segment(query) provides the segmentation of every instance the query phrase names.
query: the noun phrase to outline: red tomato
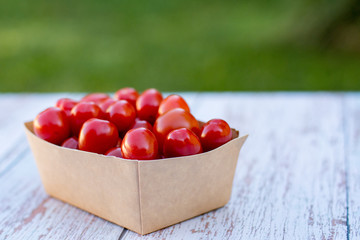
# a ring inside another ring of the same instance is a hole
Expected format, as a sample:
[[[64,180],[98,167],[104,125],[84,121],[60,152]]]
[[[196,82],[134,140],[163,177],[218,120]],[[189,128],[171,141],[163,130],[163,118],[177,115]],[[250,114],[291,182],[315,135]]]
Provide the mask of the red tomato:
[[[139,95],[137,91],[133,88],[126,87],[126,88],[119,89],[115,94],[114,97],[115,100],[125,100],[132,104],[135,109],[136,107],[136,101]]]
[[[202,147],[199,139],[195,133],[185,128],[181,128],[172,131],[168,134],[164,142],[163,148],[163,152],[165,157],[175,157],[192,155],[200,153],[202,153]]]
[[[124,100],[119,100],[114,103],[108,107],[107,112],[109,116],[109,120],[116,125],[118,129],[120,132],[124,132],[128,130],[131,127],[135,120],[136,116],[136,112],[133,106],[128,102]]]
[[[78,142],[77,138],[73,137],[71,137],[67,139],[62,143],[62,145],[60,146],[73,149],[77,149],[79,148],[78,146]]]
[[[213,119],[209,121],[202,127],[201,132],[200,139],[203,147],[205,151],[208,151],[216,148],[224,144],[232,139],[232,132],[230,128],[230,127],[226,121],[219,119]]]
[[[130,130],[126,133],[121,146],[123,157],[129,159],[147,160],[156,159],[158,156],[158,143],[156,138],[154,134],[149,130],[145,128],[137,128]]]
[[[119,138],[117,129],[115,125],[110,122],[106,120],[102,120],[93,118],[86,121],[83,125],[80,132],[79,139],[79,149],[82,150],[102,154],[109,150],[111,148],[115,147],[117,143]]]
[[[129,128],[133,129],[143,127],[149,129],[151,132],[153,129],[152,125],[148,122],[144,120],[139,120],[141,119],[136,118],[134,124]]]
[[[111,97],[107,94],[103,93],[92,93],[87,95],[81,99],[81,102],[94,102],[95,104],[99,104],[103,101]]]
[[[33,123],[34,133],[39,137],[47,141],[58,145],[62,143],[66,139],[70,136],[70,125],[69,120],[65,112],[58,108],[54,107],[50,107],[37,115]]]
[[[74,100],[67,98],[62,98],[60,99],[56,102],[55,106],[63,110],[67,115],[68,116],[72,115],[70,114],[71,110],[78,102]]]
[[[115,147],[110,149],[104,154],[107,156],[113,156],[121,158],[123,158],[122,152],[120,147]]]
[[[175,108],[181,108],[189,112],[190,112],[190,109],[188,105],[184,99],[181,96],[177,95],[170,95],[164,99],[161,103],[158,110],[158,115],[161,115]]]
[[[152,88],[153,89],[148,89],[141,94],[138,98],[136,102],[136,108],[138,116],[140,119],[145,120],[152,124],[155,122],[158,112],[159,107],[163,99],[162,94],[158,91],[157,90]]]
[[[70,116],[72,130],[74,135],[78,136],[79,133],[82,126],[84,122],[91,118],[101,118],[102,114],[101,110],[95,103],[91,102],[81,102],[76,105],[75,105],[71,111],[71,118]]]
[[[169,133],[173,130],[180,128],[186,128],[193,131],[195,134],[199,134],[200,131],[198,122],[191,113],[180,108],[175,108],[177,109],[173,109],[158,117],[153,127],[153,131],[158,140],[160,146],[162,146],[163,142],[167,135]]]
[[[108,120],[109,118],[108,113],[106,112],[108,107],[115,102],[117,101],[111,98],[109,98],[105,100],[100,103],[99,104],[100,109],[102,110],[103,116],[105,116],[105,119]]]

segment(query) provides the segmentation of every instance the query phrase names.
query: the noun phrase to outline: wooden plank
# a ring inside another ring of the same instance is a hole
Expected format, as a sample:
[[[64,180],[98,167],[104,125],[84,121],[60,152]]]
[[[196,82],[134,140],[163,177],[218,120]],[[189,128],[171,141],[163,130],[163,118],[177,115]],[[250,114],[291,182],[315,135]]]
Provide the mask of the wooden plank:
[[[348,94],[345,99],[345,103],[344,118],[345,122],[344,126],[345,130],[346,154],[348,169],[348,211],[349,233],[349,239],[360,239],[360,200],[359,202],[360,196],[360,94]]]
[[[55,199],[48,196],[43,189],[32,155],[29,148],[22,154],[16,156],[22,159],[14,168],[4,174],[0,179],[0,239],[39,239],[44,237],[47,239],[102,239],[105,237],[109,239],[117,239],[123,230],[123,228]]]
[[[6,114],[2,115],[0,119],[0,146],[2,146],[0,150],[0,175],[12,165],[13,158],[12,155],[18,151],[22,152],[27,145],[23,140],[25,138],[23,122],[33,119],[36,115],[40,111],[53,103],[58,96],[59,95],[48,95],[50,94],[42,95],[15,94],[13,95],[2,95],[0,99],[0,105],[4,107],[4,111]]]
[[[17,138],[19,136],[15,136],[14,131],[13,133],[14,125],[14,120],[19,112],[21,112],[23,103],[22,99],[16,95],[5,94],[0,94],[0,109],[1,107],[3,113],[0,116],[0,146],[2,146],[0,150],[0,162],[2,153],[5,153],[10,146],[13,145],[12,140]]]
[[[0,104],[17,108],[17,111],[10,111],[10,114],[3,123],[4,128],[1,129],[1,141],[9,143],[7,148],[2,148],[0,162],[0,193],[6,193],[0,195],[0,238],[23,239],[34,238],[61,239],[65,238],[74,239],[81,238],[86,239],[91,238],[96,239],[105,237],[117,239],[123,230],[122,228],[50,197],[46,195],[43,189],[23,132],[22,123],[29,119],[33,119],[36,114],[47,107],[51,106],[57,99],[64,96],[57,94],[43,95],[17,95],[5,98],[2,96],[0,99]],[[183,94],[189,103],[193,104],[195,94]]]
[[[37,114],[48,107],[53,106],[58,98],[67,97],[78,100],[86,94],[80,94],[58,93],[56,94],[0,94],[0,106],[5,114],[0,116],[0,146],[2,146],[0,149],[0,175],[12,166],[13,166],[13,153],[17,151],[23,151],[27,144],[28,143],[18,144],[25,138],[23,126],[23,122],[34,119]],[[180,93],[188,102],[192,109],[195,105],[196,93]],[[164,96],[168,95],[170,93],[165,93]]]
[[[23,130],[22,123],[29,119],[33,119],[36,114],[47,107],[51,106],[57,99],[64,96],[58,94],[44,95],[9,95],[5,97],[2,95],[0,99],[0,106],[8,106],[9,113],[2,123],[3,128],[0,129],[1,142],[6,146],[1,149],[0,156],[0,193],[6,193],[0,195],[0,238],[25,239],[29,238],[44,237],[54,239],[62,239],[66,237],[71,239],[78,238],[101,238],[105,236],[113,238],[118,238],[124,228],[119,227],[85,212],[47,196],[43,189],[24,135]],[[184,94],[190,104],[193,102],[194,94]],[[18,111],[11,111],[13,107]],[[76,96],[69,96],[76,99]]]
[[[215,117],[221,117],[228,121],[242,132],[251,134],[241,153],[234,181],[232,197],[229,203],[223,208],[142,237],[128,230],[123,239],[312,239],[347,239],[346,183],[341,95],[331,94],[281,94],[202,94],[197,100],[198,107],[194,112],[197,117],[203,120]]]
[[[62,94],[51,94],[35,95],[31,94],[29,95],[13,95],[5,97],[1,96],[0,101],[0,105],[5,105],[18,110],[16,111],[9,111],[10,115],[7,116],[2,123],[4,127],[0,129],[0,141],[7,144],[0,153],[0,193],[5,193],[0,195],[0,238],[11,239],[45,238],[50,239],[76,239],[80,238],[85,239],[100,239],[106,237],[108,239],[116,239],[121,235],[123,228],[106,221],[55,199],[49,197],[43,190],[33,159],[24,135],[22,123],[35,117],[37,113],[50,106],[59,98],[65,96]],[[194,101],[194,96],[197,94],[183,94],[191,106]],[[78,100],[81,96],[69,94],[68,96]]]
[[[11,162],[4,160],[8,160],[7,155],[11,154],[12,146],[16,148],[17,144],[24,136],[23,122],[34,119],[38,113],[47,108],[54,105],[57,99],[64,97],[69,97],[79,101],[84,94],[56,93],[58,94],[0,94],[0,106],[6,114],[2,114],[0,117],[0,146],[3,146],[0,150],[0,174],[2,169],[5,169]],[[182,95],[189,103],[190,107],[196,106],[195,104],[196,94],[192,93],[182,93]],[[167,96],[169,93],[165,93]]]
[[[39,112],[47,107],[52,105],[59,97],[64,97],[57,94],[46,94],[44,95],[17,95],[14,97],[15,101],[11,101],[3,96],[0,99],[0,104],[16,106],[18,110],[9,112],[9,117],[2,122],[4,127],[0,129],[0,141],[3,143],[8,143],[6,148],[1,148],[0,157],[0,239],[29,239],[46,237],[46,239],[100,239],[106,236],[113,239],[117,239],[123,230],[122,228],[76,208],[55,199],[49,197],[44,191],[31,153],[25,138],[22,123],[33,118]]]
[[[204,120],[215,117],[222,117],[240,130],[251,134],[249,141],[242,152],[234,184],[233,197],[226,207],[201,216],[147,236],[145,238],[193,239],[262,238],[276,239],[278,237],[301,239],[306,238],[335,238],[344,239],[344,190],[344,167],[340,160],[342,151],[342,139],[337,140],[339,120],[337,114],[341,108],[338,103],[339,97],[331,95],[300,95],[290,96],[282,94],[273,96],[265,94],[256,95],[216,94],[199,95],[191,94],[187,98],[197,118]],[[15,153],[13,159],[23,159],[15,167],[0,177],[0,226],[6,226],[6,230],[0,227],[0,238],[6,237],[13,228],[19,230],[10,237],[15,239],[43,237],[52,238],[101,238],[110,233],[110,237],[120,236],[120,231],[113,234],[113,228],[106,227],[103,233],[97,221],[92,225],[88,223],[88,216],[107,222],[51,198],[47,201],[38,179],[33,183],[25,185],[38,176],[31,156],[29,160],[23,156],[29,156],[29,151],[25,149],[23,155],[17,158]],[[140,236],[128,231],[123,238],[135,239]],[[298,118],[307,114],[311,121],[307,123],[305,118],[300,118],[300,124],[297,124]],[[320,158],[312,169],[309,163]],[[320,144],[321,154],[315,151]],[[258,150],[261,146],[265,150],[260,154]],[[41,109],[34,113],[28,113],[31,118]],[[327,110],[328,104],[335,108]],[[78,211],[86,215],[79,217]],[[278,145],[268,140],[272,138]],[[8,180],[15,184],[5,184]],[[285,119],[293,120],[289,124]],[[317,110],[326,109],[325,113]],[[16,179],[10,178],[13,173]],[[284,103],[288,97],[290,102]],[[299,134],[302,138],[297,142]],[[303,149],[310,150],[307,154]],[[10,194],[2,195],[3,191]],[[83,229],[85,235],[80,235]],[[276,130],[273,128],[277,121]],[[306,173],[305,180],[302,173]],[[326,122],[328,116],[331,120]],[[315,120],[320,116],[320,121]],[[3,202],[8,202],[3,207]],[[299,111],[293,107],[299,107]],[[279,116],[285,112],[285,116]],[[329,153],[323,153],[327,149]],[[282,201],[280,195],[284,196]],[[90,230],[84,226],[89,226]]]

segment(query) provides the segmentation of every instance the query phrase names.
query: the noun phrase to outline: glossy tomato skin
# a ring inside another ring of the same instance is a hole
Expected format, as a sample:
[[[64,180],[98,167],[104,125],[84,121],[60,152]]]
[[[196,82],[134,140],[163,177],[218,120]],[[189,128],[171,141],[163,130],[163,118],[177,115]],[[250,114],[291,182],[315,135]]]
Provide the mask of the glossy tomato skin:
[[[86,121],[83,125],[80,132],[79,139],[79,148],[80,150],[103,154],[111,148],[115,147],[117,143],[119,138],[117,129],[115,125],[108,121],[94,118],[93,118]]]
[[[78,102],[72,99],[66,98],[61,98],[56,102],[55,106],[61,109],[69,116],[71,115],[71,110]]]
[[[158,114],[158,110],[161,103],[163,99],[162,94],[158,91],[156,89],[152,88],[153,89],[148,89],[143,92],[138,98],[136,102],[136,106],[137,114],[140,119],[145,120],[151,124],[153,124],[155,121]]]
[[[193,132],[192,131],[185,128],[181,128],[172,131],[168,134],[164,142],[163,149],[163,153],[165,157],[176,157],[192,155],[202,153],[202,147],[199,139],[197,135]]]
[[[149,129],[151,132],[153,129],[152,125],[148,122],[144,120],[142,120],[138,118],[136,118],[133,125],[129,128],[133,129],[143,127]]]
[[[95,102],[93,103],[98,104],[111,97],[108,94],[102,93],[91,93],[87,95],[81,99],[81,102]]]
[[[196,134],[200,134],[199,124],[192,114],[185,110],[180,108],[175,108],[177,109],[173,109],[158,117],[153,127],[153,131],[158,140],[160,146],[161,145],[162,145],[167,135],[168,134],[173,130],[181,128],[186,128],[192,131]]]
[[[164,99],[161,103],[158,110],[158,115],[161,115],[169,111],[170,110],[177,108],[181,108],[189,112],[190,112],[190,109],[188,105],[184,99],[181,96],[177,95],[170,95]]]
[[[78,136],[83,123],[89,119],[94,118],[100,118],[102,117],[102,113],[100,108],[95,103],[91,102],[81,102],[76,105],[75,105],[71,111],[71,116],[70,116],[72,131],[75,136]]]
[[[115,94],[114,97],[115,100],[125,100],[129,102],[135,109],[136,107],[136,101],[139,95],[137,91],[133,88],[126,87],[126,88],[119,89]]]
[[[104,154],[107,156],[113,156],[121,158],[123,158],[122,152],[120,147],[115,147],[110,149]]]
[[[224,144],[232,139],[232,132],[230,127],[226,121],[219,119],[213,119],[209,121],[202,127],[200,137],[201,142],[203,147],[205,151],[208,151],[216,148]]]
[[[136,116],[136,112],[133,106],[128,102],[124,100],[119,100],[112,104],[108,107],[107,111],[109,118],[110,121],[115,124],[120,132],[124,132],[128,130],[131,127],[135,120]]]
[[[98,105],[102,111],[103,115],[105,119],[105,120],[109,120],[109,116],[107,112],[107,108],[112,104],[116,102],[117,101],[111,98],[109,98],[103,101]]]
[[[33,123],[34,133],[39,137],[47,141],[58,145],[62,143],[66,139],[70,136],[70,125],[69,120],[65,112],[58,108],[54,107],[50,107],[37,115]]]
[[[79,149],[78,144],[78,139],[74,137],[71,137],[67,139],[62,143],[62,145],[60,146],[73,149]]]
[[[132,129],[127,132],[124,137],[121,146],[123,157],[129,159],[145,160],[149,160],[158,158],[158,143],[156,138],[154,134],[149,130],[145,128],[135,128],[137,129]]]

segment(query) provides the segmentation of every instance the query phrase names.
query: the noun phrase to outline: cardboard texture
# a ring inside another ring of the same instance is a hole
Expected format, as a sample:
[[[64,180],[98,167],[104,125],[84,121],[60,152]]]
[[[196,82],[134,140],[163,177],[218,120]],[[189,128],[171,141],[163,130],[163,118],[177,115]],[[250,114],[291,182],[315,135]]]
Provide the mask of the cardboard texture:
[[[86,211],[143,235],[177,223],[223,206],[229,201],[231,194],[233,179],[240,150],[248,136],[239,137],[237,131],[233,129],[233,140],[214,150],[201,154],[184,157],[145,161],[129,160],[76,150],[64,148],[47,142],[34,135],[32,122],[26,122],[25,127],[26,134],[35,159],[46,192],[52,196]]]

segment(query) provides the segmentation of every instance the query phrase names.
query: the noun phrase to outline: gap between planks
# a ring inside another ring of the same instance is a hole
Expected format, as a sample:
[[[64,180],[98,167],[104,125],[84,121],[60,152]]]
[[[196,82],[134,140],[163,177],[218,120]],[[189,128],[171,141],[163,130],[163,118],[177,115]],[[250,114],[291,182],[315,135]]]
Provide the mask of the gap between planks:
[[[120,235],[118,239],[119,240],[123,239],[126,234],[127,231],[130,231],[124,228]]]
[[[346,148],[345,149],[344,154],[345,164],[346,162],[347,166],[345,166],[346,188],[346,192],[347,196],[346,205],[347,208],[346,212],[347,220],[346,218],[347,230],[347,239],[349,239],[349,231],[350,227],[349,222],[349,188],[348,184],[349,178],[349,160],[347,155],[348,153],[347,149]],[[343,114],[342,119],[343,122],[342,122],[344,130],[348,127],[345,122],[346,119],[345,119],[347,115],[344,113],[344,109],[342,109]],[[123,229],[118,239],[123,239],[125,235],[129,232],[131,231],[124,229]],[[344,147],[345,147],[347,146],[348,142],[345,142],[346,141],[348,141],[347,137],[345,135],[344,140]],[[343,104],[342,102],[343,108],[347,104],[343,102]],[[342,100],[339,96],[340,101]],[[17,164],[13,165],[16,166]],[[197,105],[193,106],[196,107],[196,106]],[[21,160],[20,158],[20,160],[19,163]]]
[[[349,212],[349,166],[348,149],[347,149],[349,142],[347,135],[348,127],[346,123],[347,123],[347,113],[346,109],[347,109],[345,96],[343,95],[341,96],[342,108],[342,118],[343,132],[344,142],[343,140],[344,148],[344,154],[345,174],[345,178],[346,198],[346,240],[350,240],[350,231]]]
[[[344,127],[345,125],[346,149],[346,161],[348,172],[347,186],[348,190],[347,200],[348,222],[348,239],[360,239],[359,224],[360,226],[360,206],[359,202],[360,196],[360,164],[359,160],[360,156],[360,93],[350,93],[345,95],[345,116],[344,118],[345,122]]]
[[[346,174],[344,156],[342,102],[341,94],[323,93],[319,94],[260,94],[252,95],[222,94],[218,95],[210,94],[201,95],[201,102],[205,104],[203,108],[199,107],[195,114],[207,119],[214,114],[230,120],[230,124],[241,130],[247,129],[251,131],[250,138],[240,156],[242,164],[245,168],[239,166],[235,179],[232,200],[223,208],[142,237],[130,231],[126,235],[126,239],[150,239],[154,238],[189,239],[209,238],[224,239],[278,239],[282,237],[294,239],[319,238],[338,239],[346,239],[348,234],[346,220],[347,216],[346,205]]]

